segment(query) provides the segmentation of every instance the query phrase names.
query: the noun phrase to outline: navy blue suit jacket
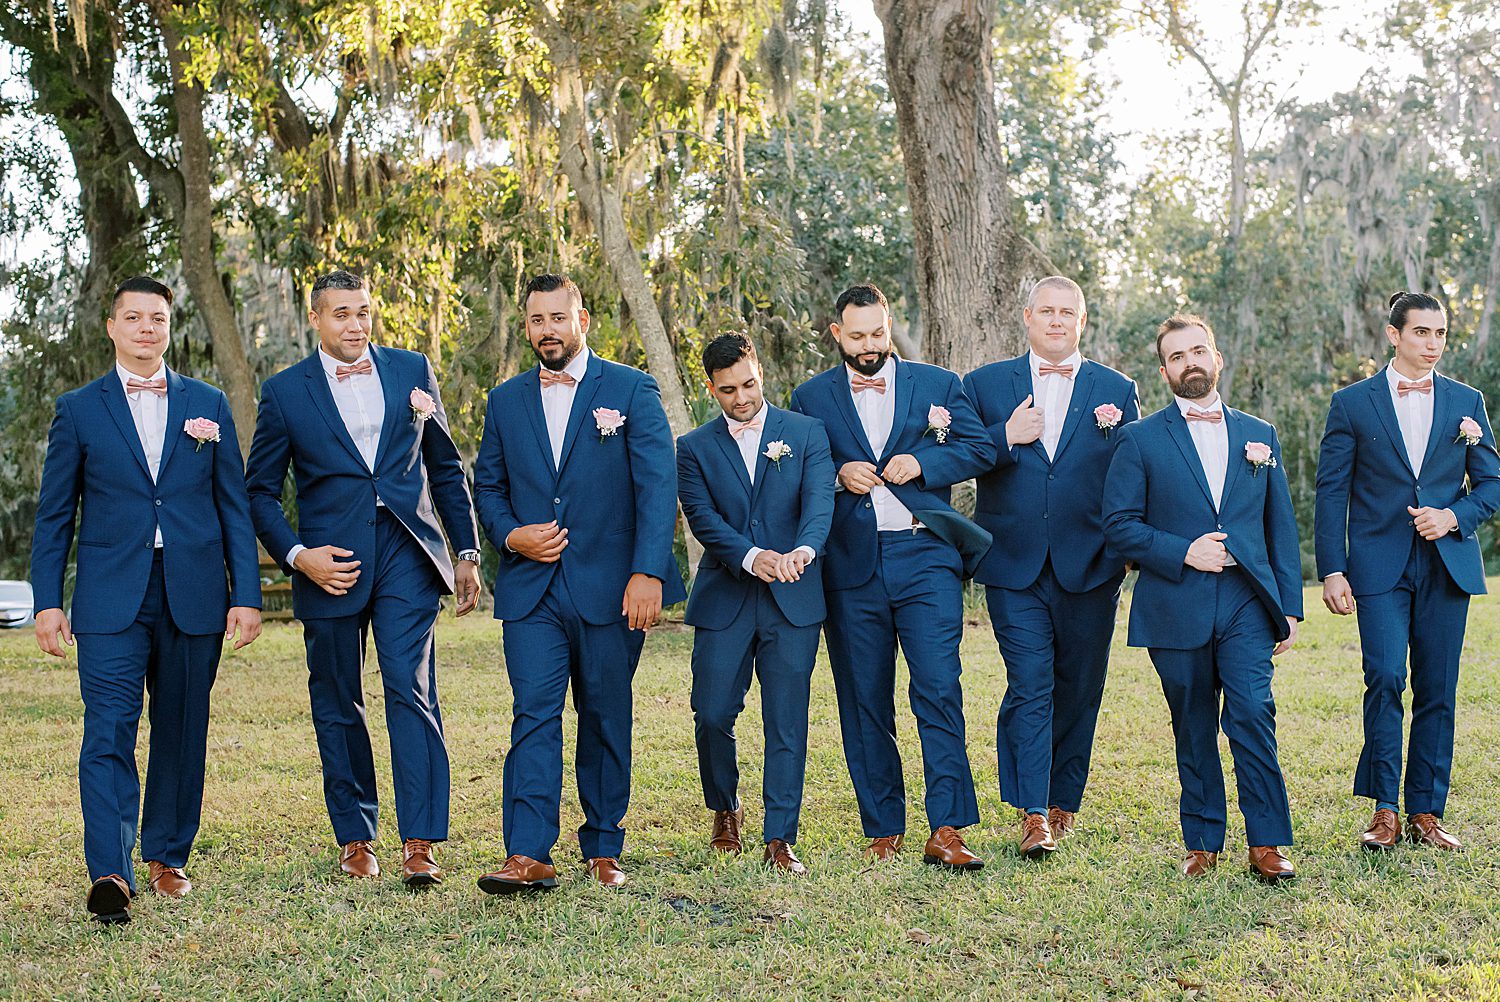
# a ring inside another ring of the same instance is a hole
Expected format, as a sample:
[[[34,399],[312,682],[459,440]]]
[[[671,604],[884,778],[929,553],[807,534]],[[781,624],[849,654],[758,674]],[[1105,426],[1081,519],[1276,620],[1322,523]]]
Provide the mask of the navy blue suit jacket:
[[[1033,585],[1049,557],[1060,585],[1075,594],[1095,589],[1124,571],[1124,561],[1107,550],[1100,520],[1104,477],[1123,428],[1140,417],[1136,383],[1118,371],[1087,359],[1074,375],[1072,398],[1052,460],[1040,440],[1013,448],[1007,445],[1005,424],[1020,403],[1034,393],[1029,354],[983,366],[964,378],[964,386],[997,450],[995,466],[978,478],[975,521],[994,536],[995,543],[974,574],[979,583],[1018,591]],[[1094,408],[1111,403],[1122,412],[1119,424],[1107,433],[1096,425]]]
[[[483,436],[475,467],[476,504],[481,525],[501,556],[494,586],[496,619],[518,620],[533,612],[556,574],[561,574],[581,616],[595,626],[620,622],[625,588],[632,573],[642,573],[663,581],[663,604],[680,602],[687,596],[673,555],[677,485],[672,436],[655,379],[638,369],[604,360],[591,353],[583,379],[578,384],[564,439],[560,468],[554,464],[540,393],[539,367],[534,367],[504,382],[489,393]],[[505,540],[515,527],[555,521],[568,530],[568,544],[557,562],[541,563],[506,550]],[[627,419],[615,434],[601,436],[592,411],[602,408],[617,410]]]
[[[818,420],[767,405],[753,487],[748,478],[739,449],[722,415],[678,439],[677,465],[680,501],[690,528],[705,549],[684,616],[688,625],[724,629],[735,619],[752,589],[768,586],[785,618],[795,626],[814,626],[826,618],[821,567],[833,514],[835,473],[826,432]],[[798,581],[765,583],[743,569],[743,559],[753,546],[787,553],[803,545],[817,554]],[[783,441],[792,452],[775,464],[765,455],[768,444]]]
[[[374,580],[377,497],[416,539],[434,566],[446,595],[454,590],[453,566],[443,534],[444,527],[455,551],[478,549],[478,535],[463,463],[450,434],[435,374],[426,356],[416,352],[372,345],[369,350],[385,399],[385,412],[373,472],[366,464],[339,414],[318,351],[263,382],[258,417],[246,474],[256,531],[269,555],[281,562],[298,542],[308,547],[334,545],[354,551],[346,560],[361,560],[361,575],[344,596],[330,595],[306,576],[285,568],[292,581],[294,613],[301,620],[355,615],[368,601]],[[293,531],[282,507],[283,487],[289,465],[294,473],[299,527]],[[432,418],[418,419],[409,403],[412,389],[423,389],[438,405]]]
[[[1486,592],[1483,561],[1475,529],[1500,507],[1500,459],[1480,391],[1442,375],[1434,374],[1433,421],[1420,479],[1413,474],[1391,398],[1387,374],[1383,371],[1339,391],[1332,398],[1318,462],[1314,529],[1318,576],[1343,571],[1356,595],[1388,592],[1400,579],[1417,535],[1406,507],[1451,508],[1458,521],[1457,531],[1436,540],[1437,550],[1457,586],[1472,595]],[[1482,429],[1482,442],[1471,447],[1459,440],[1459,423],[1471,416]]]
[[[878,474],[893,455],[910,454],[921,464],[922,475],[910,483],[886,486],[932,532],[955,546],[962,557],[965,577],[970,577],[993,543],[989,533],[950,507],[951,486],[981,474],[995,464],[995,447],[953,371],[936,366],[898,359],[890,392],[896,393],[893,426],[881,456],[874,455],[854,405],[846,366],[841,364],[810,379],[792,392],[791,409],[821,420],[829,436],[835,470],[852,461],[873,462]],[[829,537],[824,583],[830,591],[858,587],[869,580],[877,565],[877,520],[870,496],[840,490],[836,495],[833,525]],[[945,443],[927,430],[930,406],[944,406],[952,417]]]
[[[1106,477],[1103,508],[1105,532],[1111,549],[1141,568],[1131,603],[1128,644],[1138,647],[1193,649],[1210,642],[1214,625],[1216,600],[1215,575],[1188,567],[1183,561],[1193,540],[1219,530],[1227,534],[1224,543],[1270,616],[1278,641],[1290,634],[1285,617],[1302,618],[1303,610],[1298,532],[1276,432],[1269,422],[1226,406],[1224,410],[1229,439],[1229,455],[1220,511],[1215,511],[1204,470],[1176,402],[1124,429]],[[1277,466],[1256,472],[1245,457],[1245,446],[1252,441],[1268,445]]]
[[[214,386],[167,370],[167,419],[157,481],[153,483],[127,398],[114,368],[105,376],[59,397],[50,431],[35,522],[31,562],[35,609],[62,608],[65,568],[77,521],[77,575],[70,621],[73,632],[109,634],[125,630],[135,621],[144,597],[154,557],[155,531],[160,525],[165,588],[172,619],[184,634],[222,633],[229,606],[261,607],[258,561],[234,423],[226,396]],[[200,445],[183,430],[186,420],[204,417],[220,425],[220,442]]]

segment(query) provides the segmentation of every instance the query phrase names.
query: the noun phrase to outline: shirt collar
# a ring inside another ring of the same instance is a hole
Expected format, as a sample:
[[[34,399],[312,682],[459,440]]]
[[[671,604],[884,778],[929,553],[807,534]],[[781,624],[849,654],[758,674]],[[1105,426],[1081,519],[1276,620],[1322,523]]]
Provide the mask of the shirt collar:
[[[116,373],[121,382],[123,388],[128,389],[128,380],[141,378],[128,370],[117,361],[116,366]],[[163,359],[156,371],[149,379],[165,379],[168,369]]]
[[[591,351],[585,345],[568,363],[562,371],[573,377],[575,386],[582,381],[586,374]]]
[[[1080,352],[1076,350],[1059,364],[1073,366],[1073,374],[1075,378],[1084,362]],[[1044,360],[1033,351],[1028,351],[1029,362],[1032,376],[1034,381],[1040,378],[1039,369]]]
[[[1393,362],[1387,365],[1386,372],[1389,386],[1394,393],[1397,389],[1398,383],[1402,381],[1413,382],[1420,384],[1435,380],[1436,373],[1435,368],[1425,376],[1414,380],[1398,373]]]
[[[330,379],[337,379],[337,367],[341,365],[357,364],[361,361],[370,359],[370,352],[368,344],[362,354],[351,363],[345,363],[329,354],[320,346],[318,350],[319,358],[326,375]]]
[[[728,428],[732,431],[746,424],[769,417],[771,410],[771,406],[768,402],[763,400],[760,410],[751,418],[746,421],[740,421],[730,418],[726,412],[722,415]]]
[[[1192,410],[1203,412],[1223,412],[1223,403],[1221,398],[1216,392],[1211,403],[1205,405],[1197,401],[1188,400],[1174,395],[1174,400],[1184,417]]]
[[[868,378],[885,378],[888,390],[895,375],[896,356],[892,352],[880,370]],[[844,366],[847,379],[852,386],[853,378],[857,375],[863,376],[846,363]]]

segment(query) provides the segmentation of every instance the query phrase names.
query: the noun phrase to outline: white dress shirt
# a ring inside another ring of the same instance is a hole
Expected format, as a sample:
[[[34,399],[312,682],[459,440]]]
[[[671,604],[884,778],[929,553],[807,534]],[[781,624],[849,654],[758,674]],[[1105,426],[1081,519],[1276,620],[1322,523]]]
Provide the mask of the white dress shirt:
[[[555,383],[542,386],[540,391],[545,420],[555,468],[560,466],[567,428],[578,385],[586,374],[590,352],[585,346],[565,367],[563,371],[572,376],[575,382],[570,385]]]
[[[1403,381],[1421,384],[1433,382],[1434,374],[1430,373],[1419,380],[1400,374],[1393,363],[1386,368],[1389,387],[1405,449],[1415,476],[1420,476],[1433,422],[1434,390],[1426,393],[1410,392],[1403,398],[1398,391],[1398,382]]]
[[[883,453],[892,432],[896,406],[896,373],[897,361],[894,355],[888,357],[884,365],[872,378],[884,378],[887,391],[883,394],[871,389],[855,392],[852,386],[853,377],[858,373],[846,365],[846,376],[850,379],[852,397],[866,437],[877,460]],[[879,485],[869,492],[876,514],[878,531],[911,531],[915,527],[912,514],[885,485]]]
[[[769,416],[771,406],[763,402],[761,410],[745,422],[734,420],[724,413],[724,420],[733,438],[733,432],[760,419],[762,424],[758,427],[752,427],[734,440],[738,448],[750,482],[753,488],[764,428],[764,419]],[[755,559],[765,548],[751,546],[742,560],[741,566],[748,573],[753,573],[753,566]],[[815,551],[805,545],[796,548],[793,552],[800,551],[805,552],[810,563],[816,557]]]
[[[128,390],[128,380],[141,378],[126,369],[117,362],[116,371],[124,389],[134,425],[146,458],[151,478],[155,482],[158,477],[165,439],[168,404],[166,396],[144,391],[131,394]],[[166,379],[167,367],[160,362],[157,370],[149,379]],[[155,547],[160,549],[163,544],[159,524],[155,532]]]
[[[1197,451],[1212,497],[1216,512],[1221,508],[1223,491],[1227,474],[1229,455],[1228,429],[1226,421],[1214,422],[1188,420],[1186,426]],[[1208,405],[1178,397],[1173,397],[1185,419],[1190,412],[1223,414],[1222,399],[1216,394]]]
[[[1044,429],[1040,439],[1050,460],[1055,459],[1055,455],[1070,405],[1076,378],[1083,363],[1082,355],[1076,350],[1072,355],[1058,364],[1073,366],[1073,372],[1071,377],[1055,373],[1041,375],[1039,369],[1044,360],[1033,352],[1028,352],[1032,379],[1033,395],[1033,405],[1042,409],[1044,421]]]

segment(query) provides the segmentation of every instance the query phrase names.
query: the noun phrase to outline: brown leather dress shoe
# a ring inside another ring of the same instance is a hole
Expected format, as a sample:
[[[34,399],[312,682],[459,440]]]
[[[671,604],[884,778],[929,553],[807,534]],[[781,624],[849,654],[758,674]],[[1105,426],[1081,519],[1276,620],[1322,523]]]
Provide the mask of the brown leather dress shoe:
[[[898,835],[878,837],[872,840],[864,853],[865,857],[875,863],[882,863],[889,862],[895,859],[904,842],[904,833]]]
[[[122,924],[130,921],[130,912],[131,894],[127,882],[118,874],[111,874],[93,882],[86,898],[86,907],[96,920],[105,925]]]
[[[1249,848],[1249,867],[1253,875],[1264,882],[1274,884],[1293,879],[1295,875],[1295,869],[1289,860],[1280,852],[1279,847],[1269,846],[1255,846]]]
[[[148,861],[149,877],[148,887],[155,893],[174,899],[180,899],[192,890],[192,886],[183,869],[169,867],[158,861]]]
[[[1040,859],[1057,850],[1057,844],[1047,815],[1031,813],[1027,813],[1022,820],[1022,837],[1019,847],[1020,854],[1027,859]]]
[[[1215,852],[1195,850],[1189,850],[1180,865],[1180,871],[1184,877],[1194,878],[1206,876],[1217,866],[1219,853]]]
[[[765,845],[763,860],[772,868],[789,873],[795,876],[804,876],[807,872],[807,868],[796,856],[789,844],[783,840],[774,839]]]
[[[957,870],[977,870],[983,868],[984,862],[969,850],[956,829],[950,826],[943,826],[935,830],[925,845],[923,862],[932,865],[938,865]]]
[[[1060,840],[1073,834],[1076,826],[1076,813],[1064,810],[1055,806],[1048,807],[1047,817],[1050,828],[1055,839]]]
[[[714,811],[712,832],[709,845],[713,849],[726,854],[740,854],[743,850],[740,832],[745,816],[744,808],[742,806],[733,811]]]
[[[522,855],[511,855],[499,870],[482,876],[478,880],[478,887],[487,894],[507,894],[555,889],[557,883],[556,872],[553,866]]]
[[[355,840],[341,847],[339,864],[342,872],[352,877],[370,879],[379,878],[380,869],[370,840]]]
[[[1360,843],[1365,849],[1375,851],[1386,851],[1394,849],[1399,841],[1402,833],[1401,823],[1395,812],[1389,809],[1379,809],[1374,812],[1371,822],[1360,838]]]
[[[443,879],[443,872],[434,861],[432,841],[420,839],[408,839],[403,841],[403,862],[401,880],[407,887],[416,888],[440,884]]]
[[[1414,843],[1446,850],[1462,849],[1462,842],[1443,828],[1440,820],[1432,813],[1422,813],[1409,816],[1407,826],[1407,837]]]
[[[589,874],[601,886],[613,888],[623,886],[626,882],[626,876],[617,858],[609,857],[596,857],[586,860],[586,867]]]

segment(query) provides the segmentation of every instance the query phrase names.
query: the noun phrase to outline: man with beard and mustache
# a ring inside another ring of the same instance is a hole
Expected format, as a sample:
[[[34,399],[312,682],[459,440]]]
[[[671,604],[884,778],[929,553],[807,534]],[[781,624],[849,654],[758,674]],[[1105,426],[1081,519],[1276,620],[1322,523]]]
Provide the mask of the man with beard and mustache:
[[[540,364],[491,390],[475,471],[476,505],[480,524],[501,555],[495,581],[495,618],[503,621],[503,649],[513,695],[511,747],[503,768],[503,832],[508,857],[498,871],[479,877],[480,889],[493,894],[548,890],[557,884],[551,851],[559,836],[563,761],[562,714],[570,682],[579,724],[574,768],[585,821],[577,835],[589,875],[605,887],[626,882],[620,864],[630,787],[633,679],[646,631],[658,620],[662,607],[686,598],[673,553],[677,484],[672,435],[654,378],[634,368],[605,361],[586,348],[590,318],[577,285],[561,275],[543,274],[529,281],[523,297],[526,333]]]
[[[857,285],[838,296],[830,331],[843,363],[805,382],[792,393],[791,409],[822,420],[830,438],[838,489],[823,574],[828,614],[825,626],[845,752],[872,860],[893,860],[904,840],[906,803],[901,761],[895,738],[894,684],[897,642],[906,656],[911,679],[909,693],[923,748],[926,810],[932,834],[924,849],[924,862],[964,870],[980,869],[984,863],[968,849],[957,830],[978,822],[978,807],[965,741],[959,651],[963,629],[962,584],[991,546],[990,534],[957,513],[949,504],[950,485],[975,477],[994,466],[995,448],[955,374],[939,367],[900,360],[892,353],[889,310],[884,295],[874,285]]]
[[[1294,868],[1279,850],[1293,840],[1288,801],[1277,754],[1272,658],[1294,645],[1303,611],[1298,534],[1275,428],[1261,419],[1225,406],[1216,389],[1223,362],[1207,322],[1194,315],[1174,315],[1161,324],[1156,341],[1161,373],[1176,398],[1165,408],[1125,428],[1107,474],[1104,492],[1104,530],[1111,548],[1141,569],[1131,604],[1128,645],[1148,648],[1171,711],[1181,789],[1180,816],[1187,853],[1180,870],[1188,877],[1204,876],[1216,866],[1225,838],[1226,802],[1218,740],[1222,692],[1222,726],[1233,753],[1240,809],[1245,819],[1251,873],[1272,884],[1294,877]]]

